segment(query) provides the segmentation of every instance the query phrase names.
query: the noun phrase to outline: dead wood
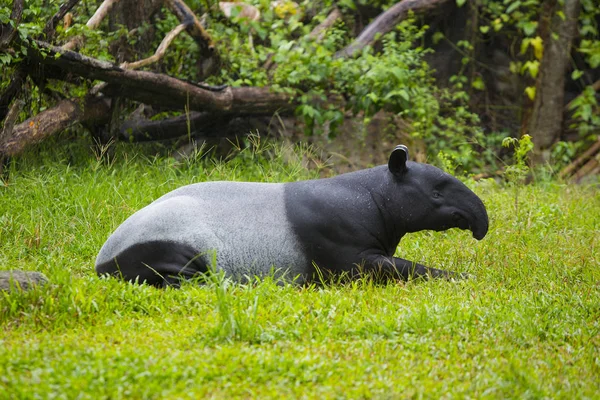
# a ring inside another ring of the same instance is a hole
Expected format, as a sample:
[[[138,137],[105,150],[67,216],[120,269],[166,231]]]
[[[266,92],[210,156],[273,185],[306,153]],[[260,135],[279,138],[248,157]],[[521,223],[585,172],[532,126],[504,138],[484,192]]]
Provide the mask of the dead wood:
[[[35,116],[14,127],[11,135],[0,142],[0,155],[7,156],[12,156],[22,152],[25,147],[32,144],[37,143],[79,122],[102,122],[108,115],[110,109],[105,99],[88,97],[82,101],[75,99],[69,99],[63,100],[53,107],[41,112]]]
[[[202,128],[206,129],[207,125],[214,123],[217,118],[206,112],[192,112],[187,115],[183,115],[158,121],[151,121],[143,119],[128,120],[119,128],[119,138],[126,141],[137,142],[165,140],[174,139],[196,131]]]
[[[9,110],[10,105],[14,98],[18,96],[22,89],[23,84],[27,76],[25,70],[22,66],[18,66],[10,78],[10,82],[4,91],[4,92],[0,94],[0,120],[3,120],[6,116]]]
[[[336,6],[328,15],[325,20],[324,20],[311,31],[308,35],[308,37],[317,41],[321,41],[324,37],[327,30],[333,26],[337,20],[341,19],[342,15],[339,9]]]
[[[201,80],[214,73],[220,64],[220,57],[211,37],[206,31],[196,15],[182,0],[165,0],[165,3],[169,8],[186,28],[187,33],[195,40],[199,47],[202,60],[200,67],[201,69]]]
[[[120,0],[105,0],[98,8],[92,17],[88,21],[86,24],[87,27],[92,30],[96,29],[109,12],[113,5],[117,3]],[[82,45],[83,41],[82,37],[76,37],[67,42],[64,46],[63,44],[63,49],[68,50],[74,50]]]
[[[598,170],[600,166],[600,162],[598,160],[598,155],[597,157],[592,158],[581,167],[573,176],[570,181],[574,182],[579,183],[587,176],[592,175]]]
[[[17,31],[17,27],[20,22],[22,17],[24,4],[24,0],[13,0],[13,7],[11,12],[10,19],[14,23],[14,27],[9,24],[0,24],[0,49],[3,49],[10,44],[16,35]]]
[[[59,9],[50,20],[48,20],[44,29],[44,36],[45,40],[50,41],[50,38],[53,38],[55,33],[55,27],[64,17],[80,0],[70,0],[61,5]]]
[[[407,17],[410,11],[416,14],[425,12],[434,9],[447,2],[449,0],[404,0],[397,3],[381,14],[370,23],[352,43],[335,54],[335,58],[344,57],[351,57],[357,55],[361,50],[367,46],[373,45],[378,38],[393,30],[395,26]]]
[[[22,100],[18,99],[13,102],[7,115],[4,121],[3,129],[0,132],[0,143],[11,136],[13,130],[14,124],[25,103]]]
[[[25,66],[21,63],[16,69],[11,78],[11,80],[8,86],[2,94],[0,94],[0,120],[5,118],[9,109],[9,106],[13,99],[21,93],[27,74]],[[55,33],[54,27],[57,21],[61,20],[67,12],[71,10],[73,6],[77,4],[80,0],[70,0],[61,6],[58,11],[47,23],[44,29],[44,33],[46,40],[51,41]],[[16,7],[17,2],[13,3]]]
[[[186,29],[186,25],[180,24],[166,35],[157,49],[155,54],[145,59],[134,62],[129,63],[125,62],[119,66],[124,69],[134,70],[149,65],[158,61],[164,56],[168,47],[179,33]]]
[[[596,153],[600,152],[600,139],[598,139],[594,145],[593,145],[587,150],[579,157],[568,165],[562,170],[560,171],[558,176],[562,179],[571,175],[589,159],[595,155]]]
[[[272,113],[279,110],[291,110],[290,96],[282,93],[274,93],[267,87],[243,87],[235,88],[227,87],[221,90],[212,90],[203,85],[198,85],[171,77],[167,75],[145,71],[136,71],[126,70],[111,63],[84,56],[78,53],[64,50],[41,41],[35,41],[36,49],[32,46],[29,50],[30,56],[36,62],[58,68],[66,72],[90,79],[97,79],[112,84],[103,89],[103,93],[112,96],[118,95],[148,104],[152,104],[175,109],[184,109],[187,105],[191,111],[211,111],[216,113],[233,112],[240,114],[259,114]],[[44,56],[40,51],[46,52]]]

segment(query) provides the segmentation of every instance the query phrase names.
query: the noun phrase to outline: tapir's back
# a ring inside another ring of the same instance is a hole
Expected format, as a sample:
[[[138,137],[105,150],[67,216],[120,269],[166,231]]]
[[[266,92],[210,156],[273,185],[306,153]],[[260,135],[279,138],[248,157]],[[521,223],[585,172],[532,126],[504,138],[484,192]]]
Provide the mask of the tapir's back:
[[[288,270],[291,275],[304,274],[309,265],[286,217],[283,184],[232,182],[208,182],[185,186],[167,194],[134,214],[120,226],[107,241],[98,255],[96,265],[107,262],[141,243],[174,243],[192,248],[198,258],[206,264],[211,264],[212,256],[216,250],[218,268],[237,275],[264,275],[274,268]]]

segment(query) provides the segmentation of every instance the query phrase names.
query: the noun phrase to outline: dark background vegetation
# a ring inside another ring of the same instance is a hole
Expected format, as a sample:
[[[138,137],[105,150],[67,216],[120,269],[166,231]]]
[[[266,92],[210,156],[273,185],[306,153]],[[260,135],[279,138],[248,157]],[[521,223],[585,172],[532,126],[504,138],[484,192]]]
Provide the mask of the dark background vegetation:
[[[65,140],[81,140],[105,150],[116,141],[153,142],[148,151],[187,155],[205,141],[220,155],[228,154],[230,145],[251,132],[295,142],[307,140],[325,149],[324,159],[336,157],[341,170],[382,162],[390,147],[399,142],[410,144],[415,159],[435,163],[451,171],[490,176],[500,173],[513,156],[513,149],[501,146],[506,137],[532,136],[532,161],[554,174],[579,180],[600,170],[598,136],[600,121],[597,91],[600,87],[600,5],[594,0],[475,0],[333,1],[275,2],[260,0],[240,3],[229,11],[216,1],[187,1],[191,14],[185,14],[176,1],[117,1],[98,25],[85,26],[103,1],[69,1],[62,5],[44,0],[9,2],[0,7],[0,65],[3,71],[0,86],[0,115],[3,121],[0,148],[4,166],[24,151],[48,150]],[[127,74],[116,71],[130,68],[125,64],[151,57],[165,36],[181,23],[187,30],[175,37],[160,60]],[[186,89],[171,92],[153,84],[166,75],[198,89],[204,98],[186,97]],[[381,20],[397,9],[403,10],[382,26]],[[368,30],[376,32],[371,39],[363,39]],[[110,62],[92,66],[89,60]],[[155,73],[141,76],[141,69]],[[315,32],[319,23],[326,29]],[[83,63],[76,56],[87,56]]]

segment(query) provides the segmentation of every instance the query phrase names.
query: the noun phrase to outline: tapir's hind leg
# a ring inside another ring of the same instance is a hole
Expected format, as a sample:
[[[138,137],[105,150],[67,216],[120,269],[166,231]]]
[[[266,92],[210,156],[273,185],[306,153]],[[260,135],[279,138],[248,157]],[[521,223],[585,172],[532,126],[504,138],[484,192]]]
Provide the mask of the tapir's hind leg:
[[[158,241],[152,241],[131,246],[110,260],[96,265],[97,275],[109,275],[121,278],[128,281],[135,281],[160,287],[172,285],[178,286],[181,279],[189,279],[201,273],[206,273],[208,269],[203,259],[192,247],[172,242]]]

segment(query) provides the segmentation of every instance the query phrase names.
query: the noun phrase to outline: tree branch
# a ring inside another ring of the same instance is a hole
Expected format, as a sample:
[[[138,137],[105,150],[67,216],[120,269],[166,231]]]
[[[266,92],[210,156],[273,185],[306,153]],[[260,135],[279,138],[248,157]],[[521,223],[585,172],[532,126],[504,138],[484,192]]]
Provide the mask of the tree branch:
[[[201,57],[212,60],[211,65],[218,65],[220,62],[220,57],[210,35],[205,30],[195,14],[182,0],[165,0],[165,2],[168,7],[176,16],[182,24],[186,25],[186,30],[191,37],[195,40],[199,47]],[[203,71],[203,75],[207,75],[210,71]]]
[[[180,80],[167,75],[145,71],[131,71],[107,62],[84,56],[78,53],[64,50],[41,41],[35,41],[36,45],[29,48],[28,54],[34,61],[47,65],[53,66],[88,79],[96,79],[113,84],[101,90],[105,94],[122,96],[148,104],[154,104],[182,110],[186,105],[192,110],[220,113],[234,111],[243,114],[266,114],[294,109],[289,95],[271,92],[268,87],[263,88],[249,87],[214,89]]]
[[[57,23],[64,18],[64,16],[81,0],[70,0],[61,5],[59,9],[50,20],[48,20],[44,29],[44,36],[45,40],[49,41],[54,36],[55,32],[55,28]]]
[[[325,20],[324,20],[318,25],[306,36],[317,41],[321,41],[325,35],[327,29],[331,28],[338,19],[341,19],[342,15],[340,11],[336,6],[328,15]]]
[[[93,30],[97,28],[113,6],[115,4],[120,0],[105,0],[98,8],[92,17],[87,21],[86,25],[89,29]],[[80,47],[82,41],[82,37],[75,37],[61,47],[66,50],[73,50]]]
[[[4,121],[4,125],[2,130],[0,133],[0,142],[4,141],[7,138],[11,137],[14,125],[17,118],[25,103],[22,100],[18,99],[13,102],[13,103]]]
[[[363,48],[374,44],[379,37],[393,30],[397,24],[406,18],[409,12],[420,13],[436,8],[449,0],[402,0],[381,14],[363,30],[359,36],[349,45],[335,54],[335,58],[346,57],[352,57],[359,53]]]
[[[80,122],[99,122],[106,118],[110,109],[105,99],[89,97],[82,102],[77,99],[69,99],[63,100],[53,107],[41,112],[35,116],[15,126],[10,137],[4,138],[0,144],[0,155],[7,156],[13,156],[23,151],[27,146],[41,141],[48,137],[60,132],[73,125]]]
[[[11,12],[10,19],[14,23],[14,27],[9,24],[0,24],[0,49],[4,48],[10,44],[14,38],[17,32],[17,28],[21,20],[23,11],[24,4],[24,0],[13,0],[13,8]]]
[[[561,178],[566,178],[572,174],[587,161],[597,153],[600,151],[600,139],[598,139],[594,145],[593,145],[587,150],[579,157],[559,172],[558,176]]]
[[[168,47],[172,42],[175,38],[178,35],[186,28],[186,24],[180,24],[166,35],[157,49],[155,54],[145,59],[134,62],[129,63],[125,62],[120,65],[121,68],[131,70],[138,69],[156,62],[160,60],[164,55]]]
[[[217,118],[210,113],[204,112],[192,112],[187,115],[183,115],[158,121],[138,120],[131,120],[124,123],[119,130],[119,138],[126,141],[138,142],[162,140],[175,139],[183,136],[187,133],[196,133],[200,130],[205,131],[211,127],[225,122],[230,117],[224,115]]]

